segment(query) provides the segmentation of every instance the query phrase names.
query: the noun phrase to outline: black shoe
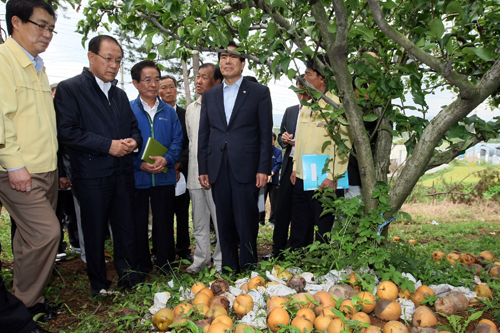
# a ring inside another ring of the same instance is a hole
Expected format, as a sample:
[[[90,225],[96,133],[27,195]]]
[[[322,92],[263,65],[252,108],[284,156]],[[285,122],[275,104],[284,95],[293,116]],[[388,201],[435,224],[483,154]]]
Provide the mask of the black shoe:
[[[265,221],[259,221],[259,224],[263,226],[265,225]]]
[[[268,261],[274,258],[276,256],[272,253],[270,253],[261,257],[263,258],[261,259]]]
[[[214,237],[210,243],[211,245],[215,245],[217,242],[217,238],[215,235]]]
[[[37,317],[35,321],[46,322],[57,319],[57,313],[50,308],[50,304],[47,300],[43,303],[38,303],[33,306],[28,308],[28,309],[33,317]]]
[[[37,325],[30,333],[50,333],[52,332],[48,331]]]
[[[53,313],[58,314],[62,313],[62,312],[64,308],[64,303],[60,303],[50,302],[47,300],[45,300],[43,304],[47,310]]]

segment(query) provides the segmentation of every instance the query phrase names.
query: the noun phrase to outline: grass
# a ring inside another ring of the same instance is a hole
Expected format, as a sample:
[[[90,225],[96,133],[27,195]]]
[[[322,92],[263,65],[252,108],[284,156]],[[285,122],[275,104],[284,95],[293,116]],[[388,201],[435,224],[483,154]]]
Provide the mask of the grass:
[[[399,236],[406,241],[413,239],[417,241],[419,249],[422,253],[429,254],[438,250],[448,253],[455,250],[462,252],[468,252],[477,255],[486,249],[500,256],[500,250],[497,245],[500,241],[500,205],[493,203],[486,203],[473,206],[462,204],[454,204],[447,202],[442,202],[434,205],[422,204],[409,204],[403,206],[402,210],[412,215],[412,221],[405,220],[397,221],[390,226],[389,237]],[[432,223],[437,221],[438,225]]]
[[[474,168],[472,168],[471,163],[464,161],[452,161],[449,167],[443,169],[431,174],[426,174],[419,179],[419,184],[425,186],[433,186],[437,183],[442,183],[443,181],[447,183],[455,182],[459,182],[463,180],[463,183],[476,183],[481,179],[474,173],[484,170],[488,168],[500,168],[500,165],[495,165],[487,163],[479,164],[475,164]]]

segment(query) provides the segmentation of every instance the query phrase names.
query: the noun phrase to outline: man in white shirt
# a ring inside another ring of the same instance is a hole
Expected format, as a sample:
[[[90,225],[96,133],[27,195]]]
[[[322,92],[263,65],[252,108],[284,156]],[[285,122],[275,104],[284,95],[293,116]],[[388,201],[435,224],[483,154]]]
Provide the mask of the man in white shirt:
[[[141,273],[148,274],[153,268],[149,249],[148,232],[148,218],[150,201],[153,219],[153,231],[152,235],[154,254],[156,258],[155,263],[159,268],[160,273],[166,273],[171,272],[172,264],[175,260],[174,225],[175,195],[176,178],[175,165],[178,161],[182,146],[183,137],[181,124],[174,109],[158,97],[158,92],[160,84],[160,69],[153,61],[145,60],[134,65],[131,70],[133,83],[139,93],[139,97],[129,103],[136,117],[143,140],[141,152],[144,152],[147,141],[152,138],[168,149],[162,156],[148,156],[154,161],[153,165],[142,160],[140,156],[134,156],[135,201],[136,255]]]
[[[214,201],[211,188],[206,188],[202,187],[199,181],[198,156],[198,136],[202,98],[205,91],[221,83],[222,75],[219,66],[210,63],[206,63],[201,66],[198,72],[195,83],[196,87],[196,91],[200,96],[196,101],[188,106],[186,114],[186,124],[187,134],[189,138],[189,167],[187,185],[192,201],[193,223],[193,232],[196,242],[196,250],[194,254],[194,262],[186,271],[192,273],[197,273],[203,268],[209,266],[211,259],[210,236],[210,217],[212,217],[216,233],[218,236],[217,220]],[[213,256],[216,269],[221,270],[221,256],[220,243],[217,241]]]

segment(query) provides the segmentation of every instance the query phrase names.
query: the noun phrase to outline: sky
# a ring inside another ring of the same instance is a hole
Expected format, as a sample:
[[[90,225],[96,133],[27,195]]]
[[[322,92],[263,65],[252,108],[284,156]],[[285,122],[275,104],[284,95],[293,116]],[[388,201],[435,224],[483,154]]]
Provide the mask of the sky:
[[[58,11],[58,18],[55,29],[58,33],[53,38],[46,52],[41,54],[45,64],[50,83],[55,83],[72,77],[81,73],[83,67],[88,66],[87,51],[81,44],[82,35],[75,32],[78,21],[82,19],[83,15],[70,8],[64,12]],[[278,81],[272,80],[268,85],[270,89],[273,103],[273,117],[275,126],[280,126],[281,118],[287,107],[298,104],[298,100],[294,92],[288,88],[293,83],[285,77]],[[429,115],[432,119],[441,109],[441,106],[449,104],[453,101],[453,95],[446,90],[427,97],[427,102],[430,107]],[[482,104],[476,109],[478,116],[487,121],[500,114],[498,109],[491,111],[487,104]],[[137,98],[137,92],[131,82],[130,73],[125,70],[124,77],[125,84],[124,88],[130,100]],[[0,15],[2,28],[6,29],[5,20],[5,7],[2,3],[0,7]],[[245,69],[243,75],[254,75],[252,71]],[[102,29],[101,33],[107,33],[106,29]],[[411,101],[411,96],[408,96],[406,100]],[[97,34],[93,33],[89,39]],[[120,73],[116,79],[120,80]]]

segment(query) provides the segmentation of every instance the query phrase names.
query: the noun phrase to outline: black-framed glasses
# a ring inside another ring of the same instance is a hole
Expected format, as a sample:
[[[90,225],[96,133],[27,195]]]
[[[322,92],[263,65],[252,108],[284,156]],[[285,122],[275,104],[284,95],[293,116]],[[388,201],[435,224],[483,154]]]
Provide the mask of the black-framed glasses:
[[[41,29],[43,31],[47,30],[51,34],[57,34],[57,32],[52,27],[48,27],[47,25],[37,23],[33,21],[28,19],[28,23],[29,22],[35,25]]]
[[[93,53],[95,54],[106,60],[109,64],[110,63],[114,62],[116,65],[121,66],[122,60],[123,59],[117,60],[119,59],[114,59],[107,57],[101,55],[97,53]]]

